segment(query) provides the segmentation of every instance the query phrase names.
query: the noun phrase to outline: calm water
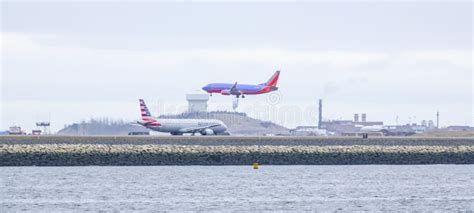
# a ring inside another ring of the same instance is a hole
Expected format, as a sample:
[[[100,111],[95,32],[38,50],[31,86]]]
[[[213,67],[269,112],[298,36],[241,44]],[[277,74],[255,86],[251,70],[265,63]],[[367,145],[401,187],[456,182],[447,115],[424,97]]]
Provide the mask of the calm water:
[[[360,211],[368,210],[372,211],[397,210],[405,211],[464,210],[474,210],[474,165],[368,165],[364,166],[263,166],[258,170],[254,170],[249,166],[169,166],[135,167],[0,167],[0,212],[7,212],[24,210],[33,211],[107,210],[112,211],[155,210],[223,210],[230,211],[285,210]]]

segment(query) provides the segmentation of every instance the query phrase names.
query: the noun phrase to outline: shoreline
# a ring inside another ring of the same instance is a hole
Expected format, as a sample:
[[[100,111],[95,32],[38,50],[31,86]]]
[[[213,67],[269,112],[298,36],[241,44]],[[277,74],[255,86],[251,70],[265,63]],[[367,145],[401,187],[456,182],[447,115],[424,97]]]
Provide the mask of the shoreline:
[[[118,166],[169,165],[250,165],[256,162],[263,165],[351,165],[374,164],[474,164],[474,146],[369,146],[365,145],[343,146],[261,146],[257,145],[245,146],[212,146],[190,145],[130,145],[78,144],[33,144],[29,145],[21,144],[8,145],[0,144],[0,166]]]

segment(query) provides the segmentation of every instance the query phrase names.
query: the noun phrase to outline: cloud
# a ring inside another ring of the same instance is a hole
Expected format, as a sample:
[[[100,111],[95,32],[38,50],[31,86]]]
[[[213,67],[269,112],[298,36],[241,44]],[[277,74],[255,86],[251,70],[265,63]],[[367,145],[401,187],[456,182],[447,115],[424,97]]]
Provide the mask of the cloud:
[[[6,69],[2,72],[5,83],[9,88],[16,88],[19,95],[26,82],[32,86],[36,84],[48,84],[67,88],[73,86],[80,87],[87,93],[87,86],[95,90],[107,86],[120,92],[125,83],[136,88],[145,89],[141,84],[146,84],[149,89],[171,88],[180,92],[175,83],[178,79],[182,83],[196,89],[204,82],[216,79],[220,81],[233,81],[239,75],[239,81],[244,82],[267,77],[267,72],[263,77],[255,76],[257,70],[262,67],[271,70],[281,68],[285,71],[281,83],[287,87],[287,92],[306,84],[305,89],[312,90],[323,89],[323,94],[352,93],[373,93],[374,88],[383,92],[387,88],[397,91],[413,90],[416,85],[433,91],[440,90],[436,85],[443,85],[447,87],[451,84],[446,79],[453,81],[452,88],[463,90],[470,80],[467,75],[472,75],[472,51],[462,50],[409,51],[397,52],[338,51],[298,50],[275,48],[242,48],[155,50],[104,49],[91,47],[79,47],[77,43],[69,38],[60,35],[2,32],[0,36],[2,43],[2,59],[7,59],[2,64]],[[318,88],[310,85],[315,83],[322,86]],[[102,95],[114,95],[108,93]],[[7,95],[10,99],[12,94]]]
[[[170,65],[187,61],[201,61],[217,63],[227,63],[244,62],[268,64],[272,65],[277,64],[328,64],[334,67],[350,67],[372,62],[380,61],[386,59],[387,55],[382,53],[370,52],[328,51],[298,51],[275,48],[268,48],[208,49],[164,50],[147,51],[104,49],[81,47],[60,47],[53,45],[46,45],[53,43],[57,39],[67,39],[59,36],[2,32],[0,37],[4,42],[4,52],[9,55],[18,54],[22,57],[45,57],[58,60],[77,60],[81,58],[90,59],[99,59],[107,61],[113,61],[117,63],[132,62],[141,62],[149,64],[159,64]]]
[[[435,61],[451,63],[452,64],[459,67],[472,67],[473,60],[472,59],[473,53],[471,49],[471,51],[453,50],[445,50],[443,51],[410,51],[402,53],[400,57],[406,60],[412,60],[418,62],[433,62]]]
[[[92,64],[100,64],[104,66],[129,67],[157,67],[170,68],[185,63],[228,64],[243,63],[258,64],[269,66],[287,67],[296,65],[301,66],[324,66],[342,72],[361,66],[378,63],[391,63],[398,61],[417,63],[446,62],[461,68],[472,68],[472,51],[458,50],[411,51],[395,53],[359,51],[323,51],[311,50],[298,51],[289,49],[273,48],[248,48],[228,49],[224,48],[216,49],[153,50],[142,50],[144,51],[121,49],[104,49],[88,47],[57,46],[55,41],[67,41],[64,43],[75,43],[62,36],[46,34],[33,34],[2,32],[0,36],[2,43],[2,49],[5,56],[27,61],[31,60],[35,61],[42,60],[73,63]]]
[[[279,86],[285,98],[282,104],[290,105],[295,102],[309,102],[321,96],[334,103],[339,102],[338,109],[351,111],[350,105],[387,105],[386,112],[394,112],[400,110],[393,103],[407,103],[414,106],[447,106],[445,110],[472,108],[472,97],[465,94],[472,94],[472,70],[472,50],[435,50],[431,51],[413,50],[395,52],[295,50],[296,49],[248,47],[237,48],[145,50],[110,49],[82,46],[70,38],[59,35],[12,33],[2,32],[0,36],[3,62],[2,77],[2,95],[6,101],[37,101],[34,103],[44,103],[51,101],[89,104],[100,101],[126,101],[139,97],[143,97],[163,101],[184,101],[183,93],[198,88],[207,82],[218,81],[233,81],[237,79],[241,82],[258,83],[268,77],[274,69],[282,67],[283,71]],[[4,114],[17,114],[12,111],[31,110],[3,106]],[[425,110],[412,108],[407,110],[410,115],[420,113]],[[445,97],[449,105],[441,102],[438,97]],[[68,112],[59,115],[68,121]],[[252,97],[253,102],[266,97]],[[467,111],[456,116],[465,117]]]

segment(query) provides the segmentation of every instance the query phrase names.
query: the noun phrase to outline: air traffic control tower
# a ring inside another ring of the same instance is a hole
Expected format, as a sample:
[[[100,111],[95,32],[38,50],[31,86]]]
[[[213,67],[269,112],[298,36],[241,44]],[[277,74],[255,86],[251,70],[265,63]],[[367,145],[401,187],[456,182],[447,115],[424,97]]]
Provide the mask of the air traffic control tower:
[[[192,93],[186,94],[186,98],[188,102],[188,112],[206,112],[207,110],[207,103],[209,99],[209,94],[198,91]]]

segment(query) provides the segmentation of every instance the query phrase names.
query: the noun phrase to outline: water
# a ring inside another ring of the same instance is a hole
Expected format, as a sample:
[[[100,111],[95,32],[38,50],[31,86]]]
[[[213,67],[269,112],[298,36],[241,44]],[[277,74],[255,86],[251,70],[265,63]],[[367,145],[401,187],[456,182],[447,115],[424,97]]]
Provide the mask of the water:
[[[168,210],[183,211],[190,210],[197,211],[220,210],[230,211],[301,210],[334,211],[418,211],[459,211],[474,210],[474,165],[360,165],[358,166],[261,166],[259,170],[254,170],[249,166],[161,166],[139,167],[0,167],[0,212],[25,211],[93,211],[102,210],[113,211]]]

